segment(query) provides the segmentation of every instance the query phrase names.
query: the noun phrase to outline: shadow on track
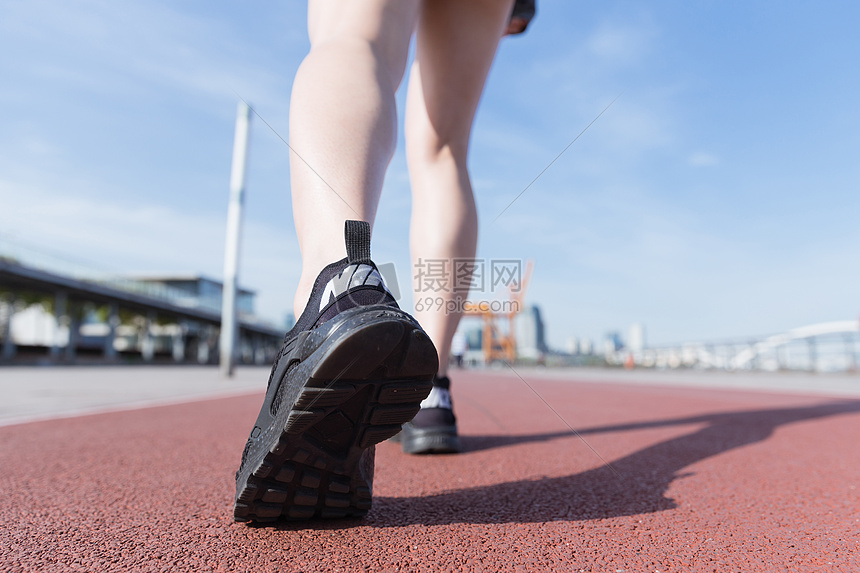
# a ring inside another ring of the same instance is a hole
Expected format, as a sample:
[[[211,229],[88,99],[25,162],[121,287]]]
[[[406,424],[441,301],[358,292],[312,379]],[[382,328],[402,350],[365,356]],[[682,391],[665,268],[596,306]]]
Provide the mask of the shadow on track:
[[[777,427],[798,422],[860,412],[860,400],[849,400],[802,407],[712,414],[694,417],[581,429],[583,435],[635,430],[687,424],[708,424],[697,431],[658,443],[611,462],[613,470],[606,466],[564,477],[517,481],[488,486],[469,488],[423,497],[401,498],[376,497],[370,514],[362,524],[374,527],[396,527],[413,524],[440,525],[467,523],[523,523],[559,520],[589,520],[656,512],[677,507],[675,501],[664,496],[674,479],[686,476],[683,470],[694,463],[740,447],[766,440]],[[515,437],[506,436],[473,438],[470,449],[475,450],[546,440],[571,435],[567,432]]]

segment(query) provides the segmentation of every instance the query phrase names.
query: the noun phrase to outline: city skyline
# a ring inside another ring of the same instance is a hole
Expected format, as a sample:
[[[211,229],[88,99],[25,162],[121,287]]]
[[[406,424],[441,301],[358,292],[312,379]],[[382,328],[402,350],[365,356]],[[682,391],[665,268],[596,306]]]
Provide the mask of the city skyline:
[[[605,333],[643,322],[654,344],[771,334],[810,324],[857,317],[860,269],[856,269],[860,170],[853,159],[860,139],[860,115],[854,101],[860,79],[853,71],[860,45],[852,28],[860,9],[847,1],[811,7],[801,3],[663,3],[656,7],[616,1],[592,5],[547,1],[525,37],[504,39],[476,123],[470,164],[481,218],[478,258],[536,261],[527,302],[542,307],[549,346],[562,349],[568,337],[587,338],[599,344]],[[240,282],[259,293],[259,313],[279,322],[290,308],[300,260],[289,199],[288,151],[279,137],[288,134],[289,95],[293,73],[307,50],[304,6],[182,4],[132,2],[124,3],[4,3],[5,18],[0,23],[0,72],[7,79],[0,96],[4,132],[0,137],[0,232],[5,240],[63,253],[118,273],[198,273],[221,278],[232,133],[238,96],[248,100],[278,135],[255,116],[252,122],[247,208]],[[407,302],[409,197],[402,136],[387,178],[374,233],[374,258],[395,266]],[[612,105],[559,157],[559,153],[613,101]]]

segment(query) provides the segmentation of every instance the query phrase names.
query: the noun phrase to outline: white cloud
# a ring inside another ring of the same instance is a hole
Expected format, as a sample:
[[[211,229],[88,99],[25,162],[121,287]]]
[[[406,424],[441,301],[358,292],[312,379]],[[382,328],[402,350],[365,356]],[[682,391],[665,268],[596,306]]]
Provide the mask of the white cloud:
[[[648,53],[657,34],[655,28],[651,23],[641,21],[634,23],[604,23],[596,29],[586,41],[586,45],[590,53],[604,60],[617,64],[628,64],[638,62]]]
[[[694,167],[708,167],[715,166],[720,164],[720,158],[714,154],[698,151],[691,154],[688,159],[688,164]]]
[[[148,2],[100,2],[62,3],[34,2],[11,4],[12,12],[3,19],[7,22],[15,21],[15,26],[2,26],[7,38],[0,45],[9,44],[28,52],[25,66],[17,67],[18,72],[50,82],[55,89],[74,90],[100,100],[116,98],[163,97],[165,88],[174,92],[173,97],[194,97],[197,106],[208,105],[214,113],[223,108],[223,98],[235,99],[234,90],[260,105],[272,106],[283,103],[289,92],[290,74],[283,71],[274,49],[275,39],[266,51],[263,45],[244,42],[228,19],[218,19],[203,13],[184,13],[179,7]],[[300,58],[305,41],[295,37],[295,59]],[[15,85],[3,99],[14,97]]]
[[[22,151],[32,156],[42,159],[47,156],[53,156],[59,153],[60,149],[45,139],[32,133],[23,137],[21,141],[17,142]]]

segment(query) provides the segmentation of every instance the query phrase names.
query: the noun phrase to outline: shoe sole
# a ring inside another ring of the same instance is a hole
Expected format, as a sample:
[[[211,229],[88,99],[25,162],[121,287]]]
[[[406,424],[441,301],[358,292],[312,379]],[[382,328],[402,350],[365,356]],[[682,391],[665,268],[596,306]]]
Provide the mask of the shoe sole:
[[[357,313],[339,325],[313,353],[285,375],[281,383],[296,386],[290,389],[291,400],[278,409],[274,423],[265,431],[268,435],[238,473],[234,520],[242,522],[266,522],[289,520],[364,516],[371,507],[374,445],[398,433],[402,424],[412,419],[419,409],[421,401],[429,394],[438,363],[435,347],[421,328],[403,313],[386,309]],[[304,382],[298,385],[293,381],[298,377]]]
[[[410,454],[427,454],[460,453],[461,447],[456,426],[452,426],[425,428],[417,428],[409,424],[403,428],[400,439],[403,452]]]

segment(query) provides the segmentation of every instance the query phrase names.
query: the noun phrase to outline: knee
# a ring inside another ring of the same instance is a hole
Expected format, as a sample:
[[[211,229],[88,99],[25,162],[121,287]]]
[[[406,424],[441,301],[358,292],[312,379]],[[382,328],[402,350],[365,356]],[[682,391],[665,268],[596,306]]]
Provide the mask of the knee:
[[[378,39],[366,37],[360,34],[334,34],[312,43],[309,57],[320,56],[335,61],[342,66],[349,66],[353,68],[366,69],[365,66],[376,69],[379,78],[385,78],[385,85],[390,80],[389,88],[393,91],[397,89],[405,70],[407,52],[394,50],[389,44]]]
[[[468,148],[468,134],[464,136],[456,133],[440,133],[428,126],[428,128],[407,130],[405,134],[407,157],[411,167],[415,167],[448,164],[454,167],[465,169],[467,160]]]

